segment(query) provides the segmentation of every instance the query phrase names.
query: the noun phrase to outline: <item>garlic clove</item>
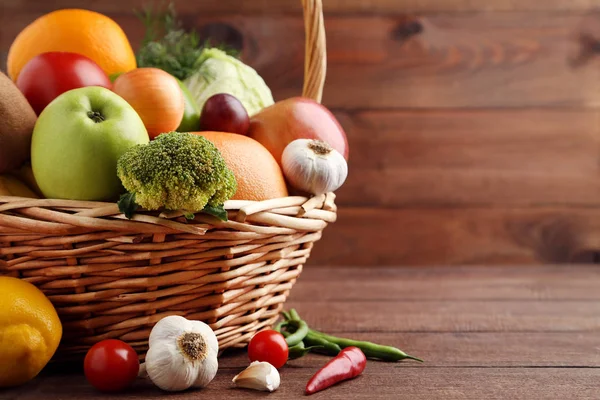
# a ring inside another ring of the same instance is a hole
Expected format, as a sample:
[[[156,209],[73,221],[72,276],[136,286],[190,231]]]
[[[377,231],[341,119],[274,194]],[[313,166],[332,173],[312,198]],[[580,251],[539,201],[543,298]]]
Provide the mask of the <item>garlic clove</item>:
[[[251,363],[249,367],[233,378],[233,383],[237,386],[243,388],[272,392],[278,389],[280,384],[280,376],[276,368],[267,362],[260,362],[256,361]]]
[[[198,375],[196,380],[193,385],[193,387],[200,388],[206,387],[214,378],[216,376],[218,369],[218,360],[216,356],[209,355],[207,358],[202,361],[198,371]]]

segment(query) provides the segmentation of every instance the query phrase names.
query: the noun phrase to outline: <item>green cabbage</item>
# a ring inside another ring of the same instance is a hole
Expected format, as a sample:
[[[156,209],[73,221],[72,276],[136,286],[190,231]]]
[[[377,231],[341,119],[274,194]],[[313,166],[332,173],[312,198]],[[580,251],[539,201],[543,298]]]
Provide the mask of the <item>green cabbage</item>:
[[[202,110],[207,99],[218,93],[228,93],[239,99],[246,109],[249,115],[252,116],[264,108],[272,105],[274,101],[270,90],[264,81],[255,70],[237,59],[216,48],[209,48],[202,51],[197,63],[198,67],[197,71],[183,81],[190,91],[200,110]]]

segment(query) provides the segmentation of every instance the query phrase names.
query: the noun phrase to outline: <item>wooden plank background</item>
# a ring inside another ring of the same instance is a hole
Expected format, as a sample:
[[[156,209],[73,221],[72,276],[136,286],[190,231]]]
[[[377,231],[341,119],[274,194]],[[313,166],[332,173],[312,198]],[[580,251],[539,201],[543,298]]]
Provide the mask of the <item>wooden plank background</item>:
[[[311,327],[340,336],[393,345],[425,360],[423,364],[411,362],[389,363],[370,361],[361,377],[310,397],[310,399],[446,399],[597,399],[600,388],[600,349],[597,344],[600,325],[600,292],[598,288],[600,270],[594,266],[569,265],[565,266],[523,266],[512,268],[490,266],[363,268],[307,268],[286,304],[286,309],[295,308]],[[36,379],[21,387],[0,392],[1,400],[53,400],[76,399],[99,400],[108,398],[92,389],[74,363],[68,370],[63,366],[51,365]],[[189,391],[171,396],[180,400],[223,398],[234,400],[259,398],[265,394],[232,389],[231,378],[248,365],[247,353],[243,351],[225,351],[219,359],[219,372],[211,384],[200,392]],[[281,388],[268,396],[269,400],[300,398],[307,381],[325,361],[323,356],[312,354],[291,362],[281,370]],[[130,391],[124,393],[118,398],[132,400],[151,399],[164,395],[147,381],[138,380]]]
[[[600,24],[600,0],[509,0],[325,0],[329,68],[323,103],[336,113],[348,134],[351,148],[349,180],[339,193],[340,221],[328,227],[309,264],[343,265],[546,263],[595,260],[595,251],[600,245],[600,110]],[[175,1],[185,26],[242,48],[243,59],[260,72],[278,100],[301,93],[304,37],[299,0],[198,0],[193,2]],[[131,11],[148,2],[141,0],[0,0],[0,64],[4,70],[7,51],[15,35],[37,16],[57,8],[84,7],[108,14],[122,25],[136,49],[144,29]]]

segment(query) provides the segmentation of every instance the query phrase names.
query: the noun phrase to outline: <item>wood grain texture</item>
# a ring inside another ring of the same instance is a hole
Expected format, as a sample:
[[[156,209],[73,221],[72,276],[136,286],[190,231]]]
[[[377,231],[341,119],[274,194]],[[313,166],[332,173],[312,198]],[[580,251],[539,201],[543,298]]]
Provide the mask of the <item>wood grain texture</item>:
[[[382,399],[401,398],[427,400],[439,398],[448,399],[482,399],[529,398],[534,395],[541,399],[594,399],[600,389],[600,370],[580,368],[460,368],[442,369],[400,366],[394,368],[380,364],[369,364],[361,377],[314,395],[310,399]],[[0,400],[31,400],[35,399],[56,400],[76,399],[97,400],[108,398],[90,388],[80,376],[68,375],[41,379],[24,391],[5,394],[0,393]],[[230,381],[240,369],[226,371],[222,370],[215,380],[205,390],[171,394],[167,395],[169,399],[191,400],[199,398],[256,399],[265,397],[264,393],[234,389]],[[284,383],[278,391],[268,395],[270,399],[303,398],[303,389],[310,377],[325,360],[318,359],[311,368],[286,368],[281,377]],[[146,383],[139,382],[126,393],[111,398],[137,400],[159,398],[165,398],[165,393]]]
[[[357,266],[380,265],[451,265],[488,263],[501,264],[563,263],[572,261],[589,262],[593,260],[593,253],[600,248],[600,208],[554,207],[527,207],[521,208],[491,207],[410,207],[394,209],[341,207],[338,213],[338,220],[324,231],[323,238],[317,243],[309,261],[309,265],[348,265]]]
[[[337,202],[342,205],[370,207],[382,206],[393,207],[511,205],[597,205],[600,197],[600,114],[595,110],[565,110],[528,109],[524,110],[490,110],[468,111],[463,110],[389,111],[362,111],[353,113],[339,112],[337,116],[347,132],[351,149],[348,180],[339,192]]]
[[[555,0],[488,0],[484,1],[462,0],[360,0],[325,0],[323,10],[327,13],[335,13],[386,14],[424,12],[488,11],[560,11],[587,10],[600,8],[600,2],[596,0],[575,0],[571,1]],[[221,13],[250,13],[265,14],[300,13],[299,1],[291,0],[254,0],[250,1],[230,0],[198,0],[191,2],[180,0],[176,2],[177,8],[184,12]],[[7,11],[29,7],[44,12],[50,11],[59,8],[81,7],[81,0],[4,0],[3,5]],[[131,7],[141,7],[148,3],[144,0],[106,0],[92,4],[101,12],[120,12],[125,4]]]
[[[600,104],[600,59],[594,51],[600,34],[599,0],[530,0],[520,1],[422,0],[326,0],[325,4],[329,67],[323,103],[335,110],[350,138],[350,174],[347,184],[339,191],[340,219],[327,228],[308,265],[363,265],[495,263],[532,263],[593,261],[600,246],[599,116],[597,108]],[[200,0],[196,2],[177,1],[184,25],[242,48],[244,59],[264,76],[278,100],[299,94],[302,89],[304,38],[300,1],[252,0]],[[82,5],[74,0],[0,0],[0,68],[4,68],[7,51],[14,36],[37,16],[57,8]],[[90,1],[85,7],[109,14],[123,26],[136,49],[143,35],[142,25],[130,11],[146,3],[141,0]]]
[[[561,106],[576,107],[597,107],[600,103],[599,61],[594,57],[577,65],[582,50],[579,35],[596,32],[600,15],[575,12],[498,12],[494,13],[439,13],[423,14],[418,19],[389,15],[373,16],[333,15],[326,18],[328,66],[324,103],[333,108],[456,108]],[[297,95],[302,92],[304,28],[301,16],[285,15],[275,18],[269,15],[203,14],[199,12],[183,16],[187,27],[196,27],[202,33],[242,47],[244,60],[257,69],[271,87],[277,100]],[[16,34],[41,13],[21,10],[1,19],[0,48],[6,52]],[[136,48],[143,35],[143,25],[124,6],[119,13],[111,14],[124,28]]]
[[[598,321],[597,299],[577,300],[583,280],[597,287],[600,283],[600,271],[590,266],[567,265],[544,267],[487,268],[482,266],[452,268],[430,267],[379,268],[363,269],[323,267],[305,270],[287,306],[297,308],[309,324],[352,337],[397,346],[426,360],[425,364],[369,362],[363,376],[310,397],[325,399],[388,399],[393,398],[430,399],[514,399],[519,398],[552,399],[594,399],[600,390],[600,352],[597,345]],[[53,366],[26,386],[0,392],[1,400],[26,400],[42,398],[50,400],[106,398],[88,385],[76,366],[65,367]],[[229,351],[220,358],[220,368],[217,377],[205,390],[171,394],[168,398],[189,400],[201,397],[237,399],[263,398],[266,394],[234,389],[230,380],[249,363],[244,351]],[[311,354],[281,369],[282,385],[278,391],[269,395],[270,399],[299,398],[308,379],[328,358]],[[140,379],[130,391],[111,398],[136,400],[163,397],[163,393]],[[483,295],[473,297],[455,287],[460,281],[491,289],[497,282],[504,290],[496,290],[495,300]],[[402,301],[393,296],[386,300],[381,295],[394,291],[403,292],[401,281],[420,290],[420,297]],[[557,294],[553,299],[527,295],[527,287]],[[441,333],[439,322],[448,321],[455,329]],[[360,302],[352,301],[349,296],[352,291],[360,293]],[[486,332],[473,332],[473,327],[488,326]],[[406,332],[406,328],[418,326],[419,332]],[[315,296],[315,287],[320,287],[323,294]],[[520,332],[524,323],[528,332]]]
[[[597,284],[600,279],[600,268],[591,265],[569,268],[569,277],[565,281],[565,265],[549,265],[544,266],[486,266],[424,267],[405,268],[383,267],[353,268],[341,267],[333,272],[336,278],[332,279],[332,269],[318,266],[304,270],[300,278],[301,284],[296,285],[292,293],[292,301],[297,302],[311,301],[326,303],[330,301],[345,302],[358,302],[364,299],[364,293],[369,293],[369,301],[474,301],[497,301],[505,299],[524,301],[600,301],[600,293]],[[323,281],[327,282],[325,290],[323,287]]]
[[[556,332],[565,332],[596,331],[600,330],[600,303],[587,301],[529,301],[525,307],[522,301],[503,300],[489,301],[422,301],[416,306],[414,301],[368,301],[327,302],[327,313],[316,311],[323,302],[310,301],[294,304],[299,313],[316,329],[337,334],[356,332],[420,332],[425,331],[448,332],[528,332],[533,331]]]

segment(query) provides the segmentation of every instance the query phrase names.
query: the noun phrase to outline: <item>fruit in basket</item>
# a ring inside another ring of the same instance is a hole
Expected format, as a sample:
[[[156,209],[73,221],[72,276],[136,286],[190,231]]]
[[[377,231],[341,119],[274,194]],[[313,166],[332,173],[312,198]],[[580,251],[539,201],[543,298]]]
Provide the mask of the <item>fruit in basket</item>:
[[[51,303],[43,293],[33,285],[20,279],[9,277],[0,277],[0,388],[20,385],[34,378],[46,365],[55,353],[62,336],[62,326],[56,311]]]
[[[36,115],[27,100],[11,80],[7,76],[0,72],[0,173],[6,172],[21,165],[29,158],[30,150],[31,137],[36,120]]]
[[[24,66],[16,82],[17,86],[25,96],[38,116],[52,100],[68,90],[90,86],[101,86],[107,88],[112,86],[108,76],[94,61],[80,54],[65,52],[48,52],[35,56]]]
[[[9,174],[0,175],[0,196],[13,196],[31,198],[38,198],[38,196],[24,183],[17,178]]]
[[[235,58],[216,48],[208,48],[203,51],[195,64],[199,67],[196,72],[184,80],[200,109],[204,108],[204,104],[212,95],[220,93],[228,93],[236,97],[245,107],[249,115],[254,115],[262,109],[273,104],[273,98],[270,90],[264,81],[254,69]]]
[[[134,145],[147,143],[149,138],[143,122],[135,111],[124,99],[107,89],[100,87],[87,87],[72,90],[61,95],[49,104],[40,115],[34,130],[31,149],[32,167],[36,181],[45,197],[80,200],[111,200],[117,198],[123,190],[116,173],[117,159]]]
[[[211,96],[205,103],[200,118],[200,131],[214,131],[234,133],[246,135],[249,127],[249,117],[247,111],[239,100],[234,96],[227,93],[222,93]]]
[[[311,99],[299,97],[295,97],[278,102],[252,117],[250,123],[249,136],[263,144],[271,153],[280,164],[284,148],[295,139],[316,139],[327,143],[343,155],[348,160],[349,149],[346,134],[337,120],[328,109]]]
[[[32,168],[30,163],[27,163],[19,168],[11,171],[10,174],[17,178],[37,195],[34,197],[42,196],[42,193],[38,186],[34,176]]]
[[[178,127],[184,114],[185,104],[183,93],[176,79],[165,71],[155,68],[139,68],[119,76],[114,82],[113,91],[124,99],[137,111],[145,126],[151,139],[162,133],[173,131]]]
[[[224,158],[227,165],[233,172],[237,181],[238,188],[233,199],[250,200],[259,201],[288,196],[288,190],[281,169],[271,154],[259,143],[249,137],[232,133],[214,132],[196,132],[196,134],[203,136],[212,142],[219,150]]]
[[[236,179],[217,149],[210,141],[189,133],[170,132],[160,135],[148,144],[134,147],[129,150],[118,160],[117,173],[123,185],[129,191],[129,196],[123,196],[119,202],[120,209],[128,218],[138,205],[150,210],[156,210],[164,208],[168,210],[180,210],[192,213],[202,211],[206,206],[219,207],[236,192]]]
[[[177,79],[177,81],[182,91],[185,105],[184,110],[183,116],[179,125],[176,130],[178,132],[192,132],[196,131],[200,129],[200,115],[201,113],[191,94],[185,85],[181,80]]]
[[[118,72],[125,72],[136,68],[136,59],[130,44],[125,34],[119,25],[107,16],[91,11],[79,9],[62,9],[43,15],[34,21],[19,33],[9,49],[7,67],[10,78],[16,81],[23,67],[34,57],[42,53],[59,51],[76,53],[84,55],[96,62],[108,75]]]

